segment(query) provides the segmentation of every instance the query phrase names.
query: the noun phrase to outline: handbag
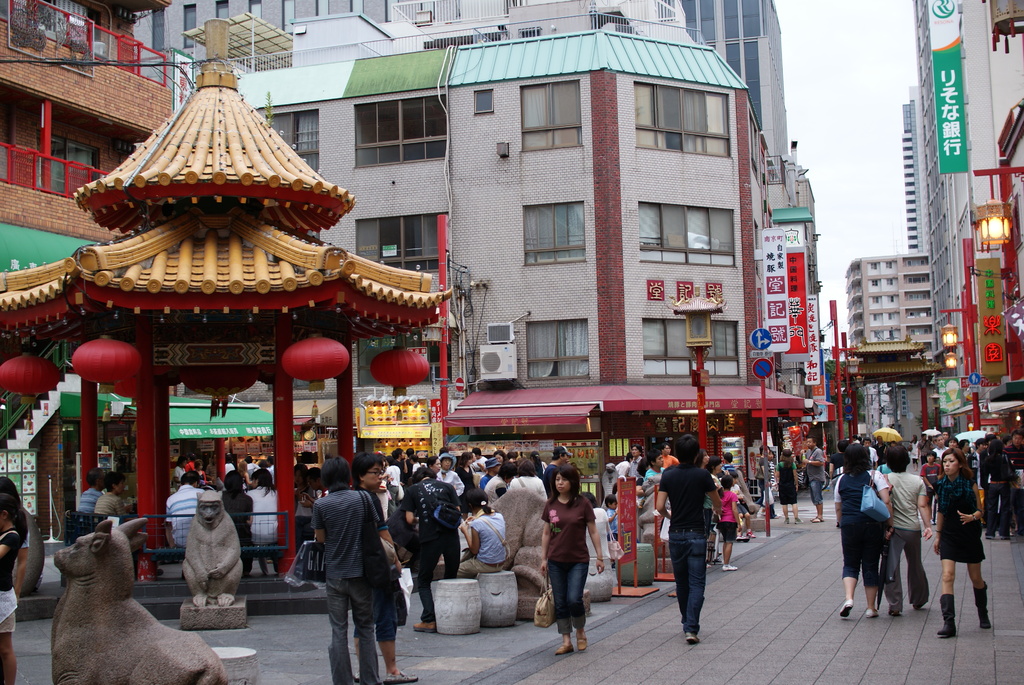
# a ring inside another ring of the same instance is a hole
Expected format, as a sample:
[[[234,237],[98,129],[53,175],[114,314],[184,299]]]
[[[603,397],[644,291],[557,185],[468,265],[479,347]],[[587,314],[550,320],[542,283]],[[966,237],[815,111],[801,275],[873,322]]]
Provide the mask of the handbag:
[[[608,541],[609,558],[614,562],[616,562],[621,559],[624,553],[620,544],[617,540],[613,539]]]
[[[552,589],[548,580],[545,586],[545,590],[538,599],[535,607],[534,618],[534,625],[538,627],[545,628],[550,627],[555,621],[555,608]]]
[[[863,487],[860,511],[865,514],[874,521],[879,522],[887,521],[890,517],[889,508],[878,496],[874,489],[872,472],[869,472],[869,483]]]
[[[393,583],[385,551],[375,523],[369,493],[365,493],[364,502],[364,520],[361,536],[361,544],[363,559],[363,575],[373,588],[387,590],[392,588]]]
[[[462,513],[459,507],[448,502],[438,502],[437,498],[430,494],[431,500],[430,506],[432,518],[440,525],[445,528],[452,530],[458,529],[462,521]]]
[[[300,587],[306,584],[313,584],[322,587],[326,585],[325,554],[325,544],[312,541],[304,541],[297,552],[291,567],[284,577],[285,582],[294,587]]]

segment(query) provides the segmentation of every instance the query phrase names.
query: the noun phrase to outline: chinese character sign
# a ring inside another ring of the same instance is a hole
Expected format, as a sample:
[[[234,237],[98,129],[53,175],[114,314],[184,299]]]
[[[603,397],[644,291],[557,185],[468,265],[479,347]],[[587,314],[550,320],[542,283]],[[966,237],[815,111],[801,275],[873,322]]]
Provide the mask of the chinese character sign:
[[[786,271],[786,242],[784,230],[779,228],[765,228],[762,232],[763,278],[764,308],[763,325],[771,334],[772,344],[768,349],[773,352],[784,352],[789,350],[789,328],[788,297]]]
[[[805,373],[804,384],[810,386],[818,386],[822,381],[822,372],[820,360],[820,345],[818,311],[818,296],[809,296],[807,300],[808,304],[807,315],[807,345],[809,358],[804,364]]]
[[[807,323],[808,311],[806,257],[805,248],[801,247],[797,248],[790,247],[786,252],[787,302],[790,344],[787,352],[783,357],[783,361],[800,362],[806,362],[808,358],[808,327]]]
[[[647,280],[647,299],[655,301],[664,301],[664,281],[658,280]]]
[[[694,298],[694,285],[692,281],[676,281],[676,301],[683,300],[688,300]]]
[[[979,372],[987,378],[997,380],[1007,373],[1006,352],[1005,348],[1006,342],[1003,315],[1003,293],[999,258],[977,259],[975,267],[976,294],[978,302],[978,336]]]
[[[619,563],[631,563],[636,560],[637,528],[637,500],[635,495],[636,489],[636,478],[631,477],[624,479],[619,479],[618,488],[619,497],[618,516],[618,522],[619,540],[623,553]]]
[[[937,128],[937,154],[940,173],[962,173],[968,171],[967,135],[964,107],[964,83],[961,59],[960,12],[956,0],[929,0],[930,40],[935,98],[934,104]]]

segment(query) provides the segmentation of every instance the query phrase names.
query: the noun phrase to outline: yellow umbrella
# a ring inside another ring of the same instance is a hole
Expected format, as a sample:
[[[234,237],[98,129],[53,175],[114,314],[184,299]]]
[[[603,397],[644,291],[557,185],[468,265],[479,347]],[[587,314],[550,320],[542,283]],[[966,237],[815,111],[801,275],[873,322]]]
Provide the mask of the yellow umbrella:
[[[893,429],[885,427],[886,428],[881,428],[873,432],[873,436],[887,442],[901,442],[904,440],[899,433]]]

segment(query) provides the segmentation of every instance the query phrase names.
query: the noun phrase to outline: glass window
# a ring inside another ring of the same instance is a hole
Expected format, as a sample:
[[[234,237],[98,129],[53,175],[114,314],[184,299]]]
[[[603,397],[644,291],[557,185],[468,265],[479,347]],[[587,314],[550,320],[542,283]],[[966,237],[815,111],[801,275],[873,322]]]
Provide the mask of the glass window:
[[[635,87],[635,107],[637,123],[637,146],[725,156],[729,155],[727,95],[637,83]]]
[[[714,0],[701,0],[701,8],[700,25],[701,31],[706,42],[712,42],[716,40]]]
[[[685,319],[645,319],[642,324],[644,363],[644,376],[687,376],[691,369],[691,354],[686,345]],[[706,350],[704,365],[711,375],[722,376],[739,376],[737,323],[728,321],[712,321],[712,346]]]
[[[639,203],[639,228],[642,259],[649,261],[720,265],[731,266],[735,264],[733,210],[646,203]]]
[[[521,94],[523,149],[528,150],[581,145],[582,139],[579,82],[571,81],[536,86],[522,87]]]
[[[295,20],[295,0],[283,0],[283,7],[284,27],[289,33],[292,29],[292,25]]]
[[[743,25],[743,33],[744,37],[757,37],[761,35],[760,15],[760,4],[761,0],[742,0],[742,9],[743,15],[742,19]]]
[[[226,19],[230,17],[229,10],[229,4],[228,0],[217,0],[215,4],[215,18]]]
[[[741,43],[726,43],[726,60],[728,65],[736,74],[742,78],[741,47]]]
[[[262,0],[249,0],[248,6],[249,8],[248,12],[258,18],[262,18]]]
[[[474,112],[478,114],[481,113],[488,113],[493,112],[493,90],[482,90],[474,92]]]
[[[438,269],[438,256],[436,215],[415,215],[356,220],[357,255],[403,269],[434,271]]]
[[[524,236],[525,260],[527,264],[545,263],[581,260],[585,258],[584,213],[583,203],[560,204],[529,206],[524,208]]]
[[[196,5],[192,4],[183,6],[183,30],[186,31],[196,28],[197,17],[196,10]],[[187,49],[195,46],[194,40],[188,37],[184,38],[183,46]]]
[[[746,41],[744,44],[744,66],[745,80],[748,86],[748,94],[751,103],[758,117],[761,118],[761,95],[759,61],[759,48],[758,41]]]
[[[436,97],[431,97],[357,105],[355,109],[356,123],[356,166],[362,166],[443,158],[446,151],[447,121],[442,102]]]
[[[689,28],[697,28],[696,0],[680,0],[681,6],[685,15],[686,25]]]
[[[589,375],[589,356],[588,323],[586,319],[531,323],[527,323],[528,351],[528,374],[529,378],[577,377]]]
[[[725,39],[735,39],[740,38],[738,0],[724,0],[724,23]]]
[[[166,28],[165,27],[165,11],[162,9],[151,13],[152,21],[151,26],[152,30],[151,43],[153,50],[160,52],[164,52],[166,48],[165,35]]]

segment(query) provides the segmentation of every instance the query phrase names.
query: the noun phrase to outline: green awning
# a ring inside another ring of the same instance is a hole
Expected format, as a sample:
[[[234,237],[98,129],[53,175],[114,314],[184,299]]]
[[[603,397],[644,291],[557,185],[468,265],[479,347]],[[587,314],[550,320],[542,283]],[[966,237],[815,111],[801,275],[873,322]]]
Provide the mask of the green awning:
[[[988,399],[991,401],[1008,401],[1015,400],[1024,401],[1024,380],[1018,380],[1014,381],[1008,381],[994,388],[990,391]]]
[[[15,271],[58,261],[71,256],[81,246],[93,243],[64,235],[7,224],[0,222],[0,271]]]
[[[61,415],[65,420],[80,420],[81,416],[81,397],[79,393],[61,392],[61,405],[60,409]],[[98,396],[96,417],[101,418],[106,407],[112,402],[119,402],[123,403],[127,406],[132,404],[132,399],[113,394],[99,393]]]
[[[771,220],[773,224],[800,223],[813,222],[814,219],[807,207],[785,207],[772,210]]]

